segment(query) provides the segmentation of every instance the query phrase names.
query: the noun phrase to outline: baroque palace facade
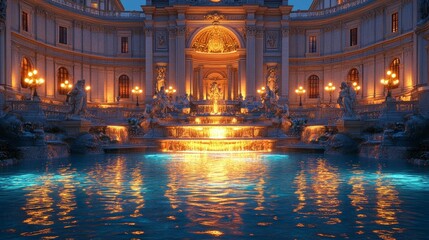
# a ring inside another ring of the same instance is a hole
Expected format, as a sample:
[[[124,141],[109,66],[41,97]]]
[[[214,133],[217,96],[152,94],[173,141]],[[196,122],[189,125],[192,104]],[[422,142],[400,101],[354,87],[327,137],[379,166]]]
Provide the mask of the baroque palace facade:
[[[360,0],[338,1],[328,0],[314,1],[308,11],[296,11],[284,0],[171,0],[147,1],[141,11],[125,12],[120,0],[1,0],[0,22],[0,87],[7,91],[10,96],[24,96],[30,93],[24,78],[29,70],[37,69],[46,82],[37,88],[38,95],[44,100],[65,101],[69,86],[84,78],[91,87],[89,101],[104,104],[118,102],[128,104],[135,102],[136,95],[132,95],[132,88],[139,86],[143,91],[141,98],[150,99],[162,86],[175,88],[178,95],[190,94],[194,100],[206,100],[212,83],[219,85],[224,100],[233,100],[242,97],[257,96],[257,89],[267,85],[293,105],[298,103],[300,97],[294,91],[301,85],[306,91],[302,97],[304,105],[312,105],[329,101],[330,97],[324,87],[331,83],[338,88],[343,81],[361,87],[357,90],[359,101],[369,103],[383,100],[386,95],[386,86],[380,83],[389,69],[396,74],[397,82],[392,88],[393,97],[407,101],[428,89],[428,42],[429,36],[428,1],[416,0]]]

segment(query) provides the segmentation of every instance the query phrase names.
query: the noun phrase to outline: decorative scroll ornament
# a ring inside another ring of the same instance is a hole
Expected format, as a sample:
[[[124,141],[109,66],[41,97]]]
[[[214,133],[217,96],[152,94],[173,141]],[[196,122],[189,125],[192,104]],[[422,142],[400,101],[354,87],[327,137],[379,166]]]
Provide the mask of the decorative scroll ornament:
[[[197,52],[210,53],[225,53],[236,52],[239,45],[237,41],[233,35],[227,30],[223,27],[219,26],[219,20],[224,19],[223,15],[219,15],[218,13],[214,13],[206,16],[205,18],[208,20],[213,20],[212,26],[205,29],[200,32],[196,37],[192,45],[192,46]]]

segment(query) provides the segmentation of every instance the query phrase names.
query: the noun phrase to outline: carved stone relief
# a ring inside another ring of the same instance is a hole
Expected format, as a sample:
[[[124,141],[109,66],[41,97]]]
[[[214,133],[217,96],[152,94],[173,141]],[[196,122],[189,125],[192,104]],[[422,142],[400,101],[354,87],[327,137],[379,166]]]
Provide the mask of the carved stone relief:
[[[266,30],[265,39],[265,45],[267,50],[275,50],[279,49],[279,31],[271,30],[267,31]]]
[[[168,45],[167,36],[167,32],[165,31],[156,31],[155,38],[155,42],[156,50],[166,50]]]

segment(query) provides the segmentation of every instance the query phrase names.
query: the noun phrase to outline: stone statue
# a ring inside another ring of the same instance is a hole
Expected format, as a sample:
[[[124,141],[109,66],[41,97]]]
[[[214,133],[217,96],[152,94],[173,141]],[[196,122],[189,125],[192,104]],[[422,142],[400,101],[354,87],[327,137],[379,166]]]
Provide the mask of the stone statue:
[[[86,108],[87,101],[87,97],[85,89],[85,80],[79,80],[70,92],[67,94],[69,98],[69,102],[72,107],[71,111],[70,113],[74,115],[80,116],[81,115],[85,112]]]
[[[268,84],[265,88],[265,94],[263,97],[262,102],[265,112],[271,112],[272,108],[275,106],[276,106],[277,101],[277,97],[275,93]]]
[[[160,117],[165,117],[167,112],[167,109],[173,109],[173,107],[170,102],[166,93],[165,90],[164,86],[163,85],[154,97],[154,110],[153,108],[154,113],[158,115]]]
[[[6,21],[6,16],[7,4],[7,0],[0,0],[0,20],[4,21],[5,19]]]
[[[217,82],[212,82],[210,86],[209,99],[213,101],[213,112],[214,114],[218,114],[219,113],[218,100],[222,97],[222,93],[220,88]]]
[[[353,87],[349,86],[346,82],[342,82],[341,85],[340,89],[339,98],[337,99],[337,103],[339,104],[343,111],[343,118],[356,118],[356,114],[354,111],[354,106],[356,102],[356,93],[353,88]]]
[[[166,74],[166,67],[164,66],[158,66],[157,69],[157,77],[156,88],[156,92],[158,92],[162,89],[160,88],[163,87],[165,88]]]
[[[278,89],[278,82],[277,71],[277,67],[275,66],[273,66],[268,68],[267,80],[267,84],[265,85],[269,86],[270,89],[276,93]]]

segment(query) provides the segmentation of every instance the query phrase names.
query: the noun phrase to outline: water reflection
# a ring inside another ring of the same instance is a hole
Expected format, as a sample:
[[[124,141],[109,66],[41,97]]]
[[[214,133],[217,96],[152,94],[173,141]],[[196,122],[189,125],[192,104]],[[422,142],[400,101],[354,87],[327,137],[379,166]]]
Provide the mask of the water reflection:
[[[359,169],[359,165],[354,165],[351,171],[353,175],[349,180],[348,184],[352,186],[352,192],[348,196],[351,201],[351,204],[355,209],[357,216],[355,221],[357,230],[355,234],[361,235],[365,233],[364,229],[365,225],[364,220],[368,217],[365,213],[365,207],[368,203],[368,198],[365,189],[364,171]]]
[[[381,229],[377,229],[372,232],[376,233],[381,239],[386,239],[391,240],[396,239],[393,234],[399,233],[403,231],[403,229],[396,227],[398,224],[397,214],[401,211],[401,202],[399,199],[398,193],[393,185],[389,179],[385,177],[380,166],[378,171],[376,173],[378,176],[375,183],[376,187],[376,206],[377,218],[375,221]],[[392,226],[388,228],[382,226]]]
[[[311,157],[303,157],[298,160],[281,155],[271,155],[255,153],[223,154],[207,153],[135,155],[133,159],[122,155],[114,155],[87,162],[60,165],[44,171],[31,173],[34,179],[28,184],[21,184],[29,177],[21,177],[19,182],[7,185],[5,189],[18,189],[16,196],[11,197],[0,191],[0,204],[7,207],[10,199],[19,199],[24,217],[20,216],[14,220],[20,224],[8,224],[6,230],[0,228],[3,235],[16,230],[16,235],[66,239],[78,233],[78,238],[98,238],[109,239],[111,233],[116,233],[110,238],[123,239],[137,237],[164,239],[180,232],[177,238],[184,239],[211,238],[244,238],[249,236],[262,239],[279,238],[285,234],[292,239],[340,238],[359,239],[396,239],[415,234],[407,228],[419,229],[419,235],[415,239],[421,238],[425,212],[414,213],[428,196],[427,192],[403,191],[407,187],[388,171],[372,164],[369,168],[358,163],[352,164]],[[398,170],[397,176],[414,174],[427,182],[427,176]],[[10,174],[4,178],[11,179]]]
[[[79,187],[77,182],[72,178],[76,173],[76,169],[71,169],[69,165],[58,170],[60,178],[58,182],[60,186],[58,190],[59,197],[60,199],[56,206],[60,209],[57,214],[59,217],[59,221],[63,222],[66,225],[63,227],[67,228],[76,226],[77,221],[76,221],[74,216],[72,215],[72,211],[76,209],[76,197],[75,195],[76,187]]]
[[[325,223],[332,225],[336,224],[341,223],[341,219],[338,216],[342,213],[338,208],[340,205],[340,201],[338,198],[339,191],[338,188],[340,183],[338,171],[336,167],[332,166],[328,163],[326,159],[318,159],[316,163],[316,167],[310,170],[312,173],[312,177],[313,183],[312,188],[315,194],[314,198],[316,206],[318,206],[317,213],[320,219],[325,220]]]
[[[225,234],[240,235],[244,235],[240,228],[243,224],[242,214],[250,204],[249,199],[255,199],[256,203],[255,210],[264,210],[264,188],[266,171],[266,167],[261,158],[256,154],[248,154],[232,155],[224,154],[220,155],[206,154],[185,154],[180,156],[180,160],[167,166],[169,179],[168,188],[165,195],[170,201],[171,207],[179,213],[184,212],[187,218],[190,220],[186,227],[193,229],[194,233],[199,234],[205,234],[213,236],[220,236]],[[170,216],[170,220],[176,220],[179,216]]]
[[[119,157],[114,159],[107,165],[98,164],[88,172],[86,182],[93,182],[86,190],[86,192],[89,196],[96,195],[100,198],[98,199],[92,197],[88,199],[88,203],[93,207],[92,201],[101,201],[105,210],[110,214],[103,219],[108,220],[115,220],[125,217],[121,214],[124,210],[123,205],[125,204],[124,195],[125,190],[124,185],[126,180],[124,176],[126,170],[125,158]]]

